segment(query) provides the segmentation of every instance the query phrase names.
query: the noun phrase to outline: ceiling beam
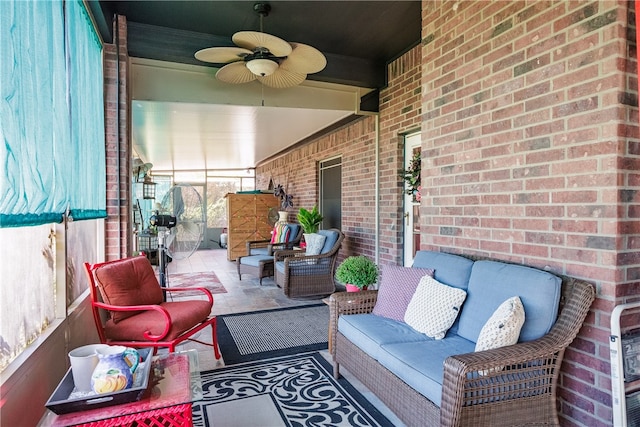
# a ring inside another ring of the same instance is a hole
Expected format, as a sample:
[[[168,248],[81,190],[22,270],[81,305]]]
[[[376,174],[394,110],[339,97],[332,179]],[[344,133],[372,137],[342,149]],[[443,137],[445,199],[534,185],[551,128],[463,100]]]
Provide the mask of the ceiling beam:
[[[221,64],[209,64],[196,60],[194,55],[198,50],[214,46],[216,47],[235,46],[231,40],[227,37],[144,24],[128,21],[128,54],[133,57],[218,68]],[[368,88],[379,88],[385,86],[385,64],[375,62],[361,58],[349,57],[323,52],[327,58],[327,66],[321,72],[309,75],[307,79],[318,81]],[[162,43],[157,42],[162,39]]]

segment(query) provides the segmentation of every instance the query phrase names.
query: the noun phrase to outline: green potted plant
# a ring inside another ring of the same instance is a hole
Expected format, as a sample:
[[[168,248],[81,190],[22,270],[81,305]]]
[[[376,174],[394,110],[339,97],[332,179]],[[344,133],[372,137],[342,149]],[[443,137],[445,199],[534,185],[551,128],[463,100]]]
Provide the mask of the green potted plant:
[[[319,226],[323,219],[323,216],[318,212],[317,206],[314,206],[312,210],[308,210],[304,208],[300,208],[297,215],[297,219],[306,234],[317,233]]]
[[[336,271],[336,277],[339,282],[343,283],[349,292],[356,292],[362,289],[366,290],[368,286],[377,282],[378,276],[378,269],[375,263],[368,257],[362,255],[347,257],[338,267]]]
[[[316,205],[310,210],[301,207],[297,215],[297,219],[303,229],[304,245],[307,249],[307,253],[313,255],[317,255],[320,251],[324,242],[324,240],[317,232],[324,217],[319,212]]]

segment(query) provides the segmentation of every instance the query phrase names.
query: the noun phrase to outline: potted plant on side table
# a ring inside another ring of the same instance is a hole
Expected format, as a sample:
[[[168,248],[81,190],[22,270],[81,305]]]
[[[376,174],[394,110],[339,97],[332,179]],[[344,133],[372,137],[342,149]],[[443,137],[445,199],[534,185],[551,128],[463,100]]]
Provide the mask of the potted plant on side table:
[[[368,257],[362,255],[347,257],[338,267],[336,271],[336,277],[338,281],[344,284],[348,292],[356,292],[361,290],[365,290],[371,285],[377,282],[378,276],[378,269],[375,263]]]

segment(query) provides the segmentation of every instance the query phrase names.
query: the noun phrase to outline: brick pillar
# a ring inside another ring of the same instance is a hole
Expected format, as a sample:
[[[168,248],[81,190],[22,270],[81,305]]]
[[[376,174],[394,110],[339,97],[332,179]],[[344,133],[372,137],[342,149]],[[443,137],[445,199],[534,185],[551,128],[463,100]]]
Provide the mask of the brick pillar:
[[[129,105],[127,96],[128,68],[127,39],[127,28],[126,17],[118,16],[114,25],[114,44],[104,44],[105,133],[106,151],[107,218],[105,224],[105,254],[106,260],[118,259],[130,255],[132,250],[131,235],[131,210],[129,201],[131,197],[130,171],[131,151],[131,145],[129,135]]]

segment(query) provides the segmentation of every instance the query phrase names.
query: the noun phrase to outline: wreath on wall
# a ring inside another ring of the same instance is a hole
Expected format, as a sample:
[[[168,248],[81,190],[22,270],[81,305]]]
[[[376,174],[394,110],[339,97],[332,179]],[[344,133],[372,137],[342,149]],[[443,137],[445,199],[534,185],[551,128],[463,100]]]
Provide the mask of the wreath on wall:
[[[401,171],[400,176],[406,184],[405,194],[413,196],[413,201],[420,201],[421,197],[420,190],[421,192],[421,154],[417,151],[411,160],[407,169]]]

